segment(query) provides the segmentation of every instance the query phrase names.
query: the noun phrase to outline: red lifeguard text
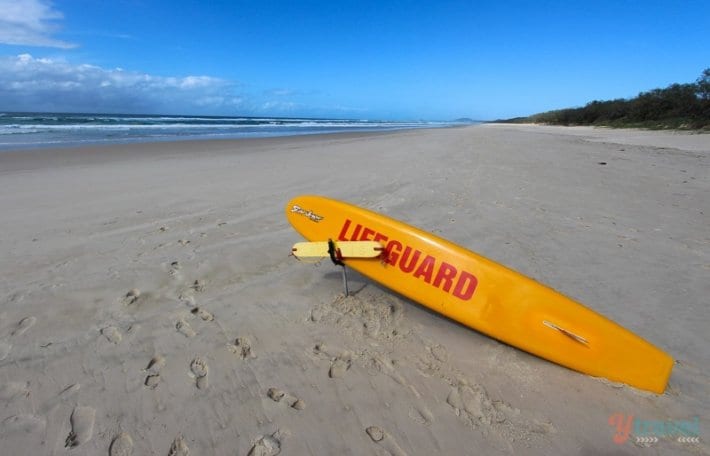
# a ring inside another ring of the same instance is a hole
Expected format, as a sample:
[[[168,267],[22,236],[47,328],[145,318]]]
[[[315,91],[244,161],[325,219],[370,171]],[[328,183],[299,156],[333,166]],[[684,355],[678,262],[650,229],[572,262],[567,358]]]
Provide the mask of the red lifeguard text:
[[[350,219],[346,219],[337,238],[342,241],[352,241],[365,240],[379,242],[385,246],[383,258],[386,263],[400,269],[403,273],[410,274],[415,278],[420,279],[430,285],[465,301],[470,300],[475,291],[478,281],[474,275],[453,265],[403,243],[384,234],[358,223],[353,224]]]

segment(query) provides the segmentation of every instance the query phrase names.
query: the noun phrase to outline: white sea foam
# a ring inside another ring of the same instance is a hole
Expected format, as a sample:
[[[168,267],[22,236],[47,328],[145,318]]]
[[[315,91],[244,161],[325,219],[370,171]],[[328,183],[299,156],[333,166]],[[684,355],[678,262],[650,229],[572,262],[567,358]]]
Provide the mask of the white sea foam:
[[[0,149],[32,147],[43,147],[47,145],[68,144],[137,142],[141,141],[200,138],[236,138],[295,135],[355,131],[368,131],[442,127],[454,124],[445,122],[361,120],[255,117],[166,116],[99,114],[12,113],[0,113],[0,136],[6,139],[0,142]]]

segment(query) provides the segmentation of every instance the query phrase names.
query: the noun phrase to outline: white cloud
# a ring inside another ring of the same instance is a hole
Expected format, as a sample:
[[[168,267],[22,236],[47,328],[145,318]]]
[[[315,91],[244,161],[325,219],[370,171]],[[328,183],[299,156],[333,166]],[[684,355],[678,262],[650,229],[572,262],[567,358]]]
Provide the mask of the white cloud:
[[[74,64],[61,60],[33,57],[27,53],[12,57],[0,57],[0,106],[9,111],[57,111],[170,113],[196,110],[210,112],[233,109],[243,104],[242,98],[234,93],[235,85],[222,79],[206,76],[164,77],[119,69],[109,69],[87,64]]]
[[[23,45],[46,47],[68,48],[77,47],[73,44],[53,38],[52,35],[58,28],[56,21],[63,19],[62,13],[54,9],[51,3],[46,0],[0,0],[0,44]]]

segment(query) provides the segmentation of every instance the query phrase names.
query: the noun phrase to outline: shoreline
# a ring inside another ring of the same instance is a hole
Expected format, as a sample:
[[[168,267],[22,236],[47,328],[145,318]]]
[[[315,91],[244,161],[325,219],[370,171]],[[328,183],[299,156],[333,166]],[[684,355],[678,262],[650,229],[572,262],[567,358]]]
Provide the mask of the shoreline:
[[[213,154],[225,153],[229,154],[284,147],[292,145],[300,146],[312,143],[320,143],[331,140],[336,141],[345,141],[392,135],[420,130],[420,129],[368,132],[346,132],[255,138],[219,139],[205,139],[141,142],[126,144],[96,144],[77,147],[57,147],[0,151],[0,172],[14,170],[13,166],[21,166],[26,163],[47,164],[65,164],[98,163],[107,160],[123,160],[142,157],[177,156],[195,156],[195,152]]]
[[[127,145],[156,142],[274,138],[279,137],[338,133],[378,132],[406,130],[425,128],[442,128],[464,125],[456,121],[403,121],[336,119],[224,117],[196,116],[171,116],[51,113],[0,113],[0,150],[30,150],[34,149],[87,147],[117,144]]]
[[[107,454],[114,441],[131,442],[135,454],[167,453],[174,444],[201,454],[247,454],[260,446],[277,446],[287,454],[435,454],[462,454],[474,447],[487,454],[647,454],[631,433],[617,445],[611,419],[619,414],[648,422],[688,422],[699,416],[701,442],[688,444],[663,435],[653,449],[680,455],[708,452],[705,424],[710,414],[710,350],[705,303],[710,291],[710,252],[706,228],[710,223],[710,137],[628,130],[483,124],[469,127],[253,139],[194,141],[9,152],[0,152],[0,329],[0,438],[10,453],[53,454],[64,452],[71,431],[86,454]],[[289,258],[290,246],[302,238],[287,225],[283,212],[286,202],[297,194],[322,194],[381,212],[461,245],[568,295],[670,353],[676,360],[667,392],[659,396],[576,373],[506,345],[438,315],[359,276],[350,273],[352,296],[343,297],[340,272],[328,263],[308,264]]]
[[[707,151],[709,147],[710,137],[699,133],[678,130],[664,131],[636,129],[621,129],[590,126],[564,126],[533,124],[512,124],[489,122],[473,125],[360,132],[341,132],[256,138],[208,139],[191,139],[108,144],[90,144],[83,146],[51,147],[0,150],[0,173],[13,170],[27,162],[54,164],[76,164],[100,161],[109,156],[115,159],[126,159],[147,155],[153,156],[168,155],[194,154],[196,149],[203,153],[231,153],[256,149],[264,149],[286,147],[291,144],[299,145],[324,141],[354,140],[402,134],[409,134],[421,131],[461,129],[486,127],[503,129],[507,128],[533,132],[585,138],[590,141],[641,146],[668,147],[691,151]]]

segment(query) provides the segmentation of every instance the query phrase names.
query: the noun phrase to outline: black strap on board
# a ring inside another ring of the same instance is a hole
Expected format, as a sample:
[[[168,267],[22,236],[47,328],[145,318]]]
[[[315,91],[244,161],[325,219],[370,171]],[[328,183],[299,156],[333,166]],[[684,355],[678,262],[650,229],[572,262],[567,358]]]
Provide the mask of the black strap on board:
[[[341,255],[339,253],[336,248],[334,241],[330,238],[328,241],[328,252],[331,260],[335,265],[344,266],[346,265],[341,261],[342,259]]]

